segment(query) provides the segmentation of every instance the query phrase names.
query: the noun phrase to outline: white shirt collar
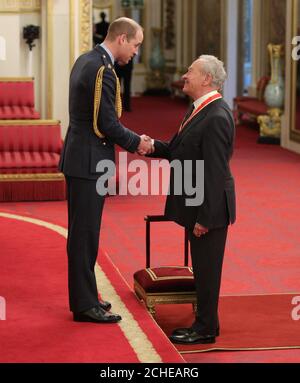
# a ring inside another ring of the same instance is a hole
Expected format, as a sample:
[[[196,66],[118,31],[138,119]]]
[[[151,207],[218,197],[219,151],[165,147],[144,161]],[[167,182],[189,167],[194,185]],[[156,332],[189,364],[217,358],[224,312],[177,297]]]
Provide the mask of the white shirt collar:
[[[213,96],[219,92],[217,90],[213,90],[215,91],[212,91],[206,94],[194,101],[194,108],[196,109],[206,100],[212,96]]]
[[[108,54],[111,60],[113,65],[114,65],[115,59],[113,55],[106,45],[105,44],[104,42],[99,45],[108,53]]]

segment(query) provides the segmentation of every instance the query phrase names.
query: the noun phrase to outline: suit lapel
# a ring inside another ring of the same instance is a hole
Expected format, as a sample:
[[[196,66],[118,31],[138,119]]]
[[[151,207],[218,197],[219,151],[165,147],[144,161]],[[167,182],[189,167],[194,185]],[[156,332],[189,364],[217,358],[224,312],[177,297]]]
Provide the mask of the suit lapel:
[[[180,144],[182,140],[194,125],[199,123],[200,121],[204,119],[207,113],[207,110],[204,110],[207,108],[205,108],[197,114],[184,128],[184,129],[175,136],[173,137],[172,144],[171,142],[172,147],[175,147]]]
[[[170,146],[171,144],[173,149],[175,146],[179,145],[182,140],[191,129],[194,125],[198,125],[206,116],[209,111],[215,107],[219,105],[220,101],[223,99],[219,99],[214,101],[208,105],[203,109],[183,128],[181,132],[175,135],[170,142]]]

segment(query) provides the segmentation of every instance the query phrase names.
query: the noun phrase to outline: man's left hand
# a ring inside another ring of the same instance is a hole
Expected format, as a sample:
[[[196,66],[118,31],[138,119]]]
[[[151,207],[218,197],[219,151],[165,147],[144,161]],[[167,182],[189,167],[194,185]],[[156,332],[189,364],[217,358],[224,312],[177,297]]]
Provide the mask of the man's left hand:
[[[194,227],[193,233],[196,237],[200,237],[201,235],[205,235],[208,231],[208,229],[198,223],[196,223]]]

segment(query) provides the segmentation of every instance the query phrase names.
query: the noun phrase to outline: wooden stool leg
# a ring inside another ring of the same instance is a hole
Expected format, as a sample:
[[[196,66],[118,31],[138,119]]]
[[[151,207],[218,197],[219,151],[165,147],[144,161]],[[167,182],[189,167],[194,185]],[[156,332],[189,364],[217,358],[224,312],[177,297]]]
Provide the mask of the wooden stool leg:
[[[155,316],[155,306],[154,305],[151,305],[147,306],[148,311],[149,311],[152,316]]]

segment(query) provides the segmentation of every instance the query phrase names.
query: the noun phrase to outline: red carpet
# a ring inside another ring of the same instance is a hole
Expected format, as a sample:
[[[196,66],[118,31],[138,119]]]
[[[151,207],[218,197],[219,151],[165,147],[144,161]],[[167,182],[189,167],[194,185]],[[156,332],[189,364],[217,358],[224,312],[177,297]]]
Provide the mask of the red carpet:
[[[300,348],[300,326],[299,322],[292,319],[291,314],[293,308],[292,299],[297,294],[291,295],[285,295],[227,296],[220,297],[220,304],[219,308],[221,321],[221,332],[215,344],[186,346],[187,345],[176,345],[177,349],[183,353],[187,353],[200,352],[214,350],[255,350],[287,348]],[[174,328],[189,327],[193,322],[194,318],[191,305],[181,305],[179,310],[179,305],[159,305],[157,309],[156,321],[169,336]]]
[[[135,340],[125,337],[124,328],[116,324],[106,325],[76,323],[71,320],[71,315],[68,311],[68,306],[66,282],[67,278],[65,246],[65,238],[51,230],[26,222],[0,217],[0,237],[1,249],[0,268],[1,272],[0,287],[0,295],[6,299],[6,320],[0,321],[0,362],[139,362],[141,358],[133,347]],[[144,352],[143,358],[147,360],[147,354],[157,355],[163,362],[182,362],[181,358],[177,352],[150,316],[136,299],[111,263],[102,253],[100,257],[102,269],[109,278],[119,296],[133,316],[138,328],[150,342],[150,346]],[[130,327],[134,323],[123,317],[122,325]]]
[[[298,271],[300,255],[298,221],[300,214],[299,196],[300,184],[300,156],[276,146],[256,144],[257,132],[246,127],[238,126],[234,155],[232,161],[232,170],[236,180],[237,200],[237,223],[230,228],[224,263],[222,286],[222,294],[237,294],[286,293],[299,290],[299,275]],[[107,199],[103,223],[102,244],[127,280],[131,285],[133,272],[144,266],[145,250],[145,230],[143,218],[145,214],[160,214],[164,211],[165,196],[118,196]],[[177,129],[178,122],[186,109],[186,105],[182,102],[149,97],[134,100],[134,112],[124,114],[124,121],[127,126],[139,132],[145,132],[157,138],[168,139]],[[153,226],[153,263],[157,265],[164,263],[177,264],[182,261],[181,229],[174,224],[162,223]],[[115,241],[116,235],[122,241]]]
[[[235,176],[237,189],[237,223],[230,228],[224,263],[221,291],[222,295],[289,293],[299,290],[299,277],[300,255],[298,222],[300,214],[299,196],[300,184],[300,156],[276,146],[256,144],[257,132],[245,127],[238,127],[234,156],[232,162],[232,169]],[[159,214],[163,212],[165,197],[123,196],[107,198],[101,236],[101,244],[127,281],[132,286],[132,273],[145,266],[145,228],[143,218],[145,214]],[[169,139],[178,127],[178,122],[185,112],[186,106],[182,101],[147,97],[133,100],[133,113],[125,113],[123,120],[128,127],[141,133],[145,132],[158,138]],[[190,362],[300,362],[300,350],[271,351],[252,351],[184,354],[184,358]],[[153,265],[168,264],[177,264],[182,262],[182,229],[169,222],[153,225]],[[52,203],[20,203],[0,204],[0,210],[39,218],[66,226],[66,202]]]

